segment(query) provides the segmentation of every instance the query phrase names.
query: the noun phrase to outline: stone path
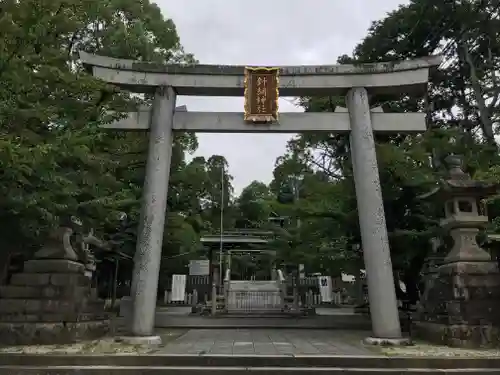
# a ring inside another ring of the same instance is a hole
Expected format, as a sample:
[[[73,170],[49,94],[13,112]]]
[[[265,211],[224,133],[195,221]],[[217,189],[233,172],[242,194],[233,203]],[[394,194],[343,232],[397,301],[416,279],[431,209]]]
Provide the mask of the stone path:
[[[362,332],[328,331],[323,330],[263,329],[192,329],[183,335],[168,343],[157,353],[174,354],[200,354],[243,355],[373,355],[373,353],[362,346],[361,339],[367,334]]]

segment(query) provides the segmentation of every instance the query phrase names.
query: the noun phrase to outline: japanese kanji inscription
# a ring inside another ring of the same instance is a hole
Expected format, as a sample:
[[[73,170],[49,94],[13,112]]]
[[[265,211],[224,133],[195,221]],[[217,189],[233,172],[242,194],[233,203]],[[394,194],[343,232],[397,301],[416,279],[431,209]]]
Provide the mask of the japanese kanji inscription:
[[[253,123],[271,123],[278,120],[279,77],[279,68],[255,67],[247,67],[245,70],[245,91],[244,95],[245,103],[244,120]]]

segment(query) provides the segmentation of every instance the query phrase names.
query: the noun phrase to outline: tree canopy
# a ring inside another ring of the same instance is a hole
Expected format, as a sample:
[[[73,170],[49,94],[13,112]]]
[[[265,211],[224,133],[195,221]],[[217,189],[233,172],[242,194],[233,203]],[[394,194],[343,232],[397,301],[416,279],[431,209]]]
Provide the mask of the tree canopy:
[[[416,198],[430,189],[444,172],[443,158],[451,153],[464,154],[467,171],[477,177],[498,181],[498,148],[495,137],[498,131],[499,97],[500,92],[497,80],[499,69],[499,6],[498,1],[474,1],[464,2],[446,1],[438,3],[426,0],[413,0],[407,5],[402,5],[383,19],[373,22],[366,37],[356,46],[352,54],[339,57],[338,63],[358,63],[403,60],[438,54],[445,56],[440,68],[431,74],[428,93],[422,97],[401,96],[397,97],[379,96],[371,98],[371,106],[382,106],[385,112],[399,112],[422,111],[427,114],[428,131],[420,135],[376,136],[378,162],[393,262],[394,267],[416,278],[429,249],[429,239],[440,232],[437,222],[441,214],[439,208]],[[296,235],[306,247],[300,252],[312,252],[317,260],[325,257],[336,261],[319,263],[347,271],[360,266],[362,250],[359,231],[357,213],[348,135],[319,134],[300,134],[289,141],[286,154],[278,160],[272,185],[288,198],[283,202],[293,205],[295,212],[303,219]],[[337,106],[345,106],[344,97],[330,97],[316,98],[300,98],[300,105],[308,112],[333,112]],[[295,200],[290,199],[290,188],[282,182],[295,175],[303,175],[303,186]],[[498,211],[497,198],[493,197],[490,202],[491,217]],[[316,176],[314,184],[307,182],[306,176]],[[491,230],[498,230],[493,223]]]
[[[380,20],[373,22],[366,37],[354,48],[352,55],[339,56],[338,63],[363,63],[411,59],[441,53],[445,59],[439,68],[431,73],[428,93],[421,97],[379,95],[371,98],[371,106],[382,106],[385,112],[426,112],[428,131],[419,135],[376,135],[377,153],[393,265],[409,278],[416,279],[430,248],[429,239],[442,234],[438,223],[441,213],[440,208],[417,198],[422,194],[429,191],[445,171],[444,157],[452,153],[464,155],[466,170],[477,178],[498,181],[498,147],[495,137],[498,132],[498,123],[500,92],[498,84],[499,64],[498,55],[500,26],[499,2],[486,0],[465,2],[445,1],[437,3],[426,0],[413,0],[407,5],[403,5]],[[310,265],[314,270],[334,273],[355,271],[362,267],[362,250],[357,211],[348,136],[338,134],[309,133],[298,135],[289,141],[286,153],[277,160],[270,189],[275,197],[274,209],[297,219],[289,228],[275,230],[280,234],[275,244],[285,258]],[[308,112],[334,112],[337,106],[345,106],[344,97],[303,97],[298,102]],[[492,197],[489,202],[492,224],[489,230],[498,231],[496,216],[500,212],[497,197]]]
[[[48,232],[62,223],[64,216],[78,215],[88,227],[95,228],[97,235],[110,241],[122,251],[134,253],[147,149],[147,134],[100,130],[100,126],[151,100],[148,96],[135,96],[95,79],[84,71],[78,57],[80,50],[114,57],[170,63],[177,62],[192,63],[196,61],[193,56],[183,50],[173,21],[163,15],[158,6],[150,1],[116,0],[57,0],[48,2],[7,0],[0,3],[0,156],[0,232],[4,245],[3,257],[15,252],[31,252],[41,246]],[[164,256],[193,252],[199,248],[199,233],[215,223],[209,211],[220,199],[219,189],[214,182],[220,166],[227,163],[223,157],[185,159],[198,148],[195,134],[176,134],[174,141],[164,246]],[[226,174],[226,194],[231,193],[231,178]],[[127,220],[122,222],[123,213],[127,214]]]
[[[49,2],[4,0],[0,4],[0,233],[4,244],[3,257],[13,252],[29,253],[40,246],[51,229],[61,224],[62,218],[68,215],[77,215],[100,236],[129,254],[134,253],[147,148],[147,134],[102,130],[100,126],[124,115],[126,111],[151,101],[151,97],[134,95],[95,79],[84,71],[78,57],[79,50],[121,58],[153,61],[195,63],[195,57],[183,50],[173,21],[149,0],[54,0]],[[452,1],[411,0],[372,25],[353,52],[339,57],[339,64],[402,60],[437,54],[444,55],[444,63],[431,74],[428,92],[423,97],[382,95],[371,98],[371,105],[380,106],[387,112],[426,112],[428,131],[419,135],[376,135],[377,155],[394,267],[416,279],[429,248],[429,239],[439,233],[440,209],[417,198],[432,187],[445,170],[444,157],[451,153],[464,154],[467,171],[479,178],[500,182],[499,152],[496,140],[500,110],[499,66],[500,62],[500,1],[494,0]],[[168,263],[172,269],[182,267],[199,249],[201,232],[219,232],[222,211],[224,228],[267,228],[277,232],[273,244],[284,261],[306,264],[312,270],[332,273],[353,272],[362,267],[362,251],[350,155],[349,137],[345,135],[318,133],[299,134],[289,141],[286,152],[276,163],[271,184],[254,181],[235,198],[227,162],[223,156],[190,157],[197,149],[196,134],[182,133],[175,136],[173,150],[163,257],[180,261]],[[308,112],[328,112],[345,105],[343,97],[303,97],[298,103]],[[492,231],[498,231],[500,206],[496,196],[489,201]],[[281,228],[268,220],[270,216],[287,218],[287,224]]]

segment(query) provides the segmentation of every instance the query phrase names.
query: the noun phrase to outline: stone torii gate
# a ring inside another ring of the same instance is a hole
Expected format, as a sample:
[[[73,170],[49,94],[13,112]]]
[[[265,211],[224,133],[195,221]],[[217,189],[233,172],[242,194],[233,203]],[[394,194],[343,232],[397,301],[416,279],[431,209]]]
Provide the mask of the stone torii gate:
[[[282,113],[276,123],[260,124],[247,124],[242,113],[175,111],[176,95],[215,96],[243,96],[245,88],[245,67],[212,65],[166,65],[105,57],[81,52],[80,56],[82,61],[95,77],[136,93],[155,93],[152,109],[143,109],[107,127],[124,130],[149,130],[150,139],[143,195],[142,217],[138,236],[132,287],[133,309],[131,328],[132,337],[139,339],[160,340],[154,334],[155,309],[168,186],[173,131],[256,133],[272,133],[325,132],[350,133],[351,152],[365,266],[367,272],[369,299],[374,340],[402,341],[402,336],[399,319],[375,147],[374,132],[408,133],[426,131],[425,113],[384,113],[379,109],[369,110],[369,95],[406,93],[420,96],[426,90],[430,68],[438,67],[442,57],[434,56],[408,61],[352,65],[312,66],[294,66],[280,67],[278,87],[280,96],[346,96],[347,110],[331,113]]]

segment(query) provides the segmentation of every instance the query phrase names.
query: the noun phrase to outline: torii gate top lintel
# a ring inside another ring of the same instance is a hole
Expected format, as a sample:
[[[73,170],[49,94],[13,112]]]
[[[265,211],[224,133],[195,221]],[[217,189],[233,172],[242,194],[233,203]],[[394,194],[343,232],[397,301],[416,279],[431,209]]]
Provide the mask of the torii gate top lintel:
[[[279,66],[280,79],[279,86],[280,96],[312,96],[344,94],[352,87],[365,87],[370,93],[393,93],[410,92],[417,95],[425,90],[428,80],[429,69],[436,67],[442,62],[442,56],[431,56],[412,60],[358,64],[307,66]],[[80,52],[81,61],[96,77],[108,82],[122,86],[136,92],[153,92],[157,86],[173,86],[179,95],[219,96],[243,96],[244,88],[244,66],[187,64],[166,64],[120,59]]]

